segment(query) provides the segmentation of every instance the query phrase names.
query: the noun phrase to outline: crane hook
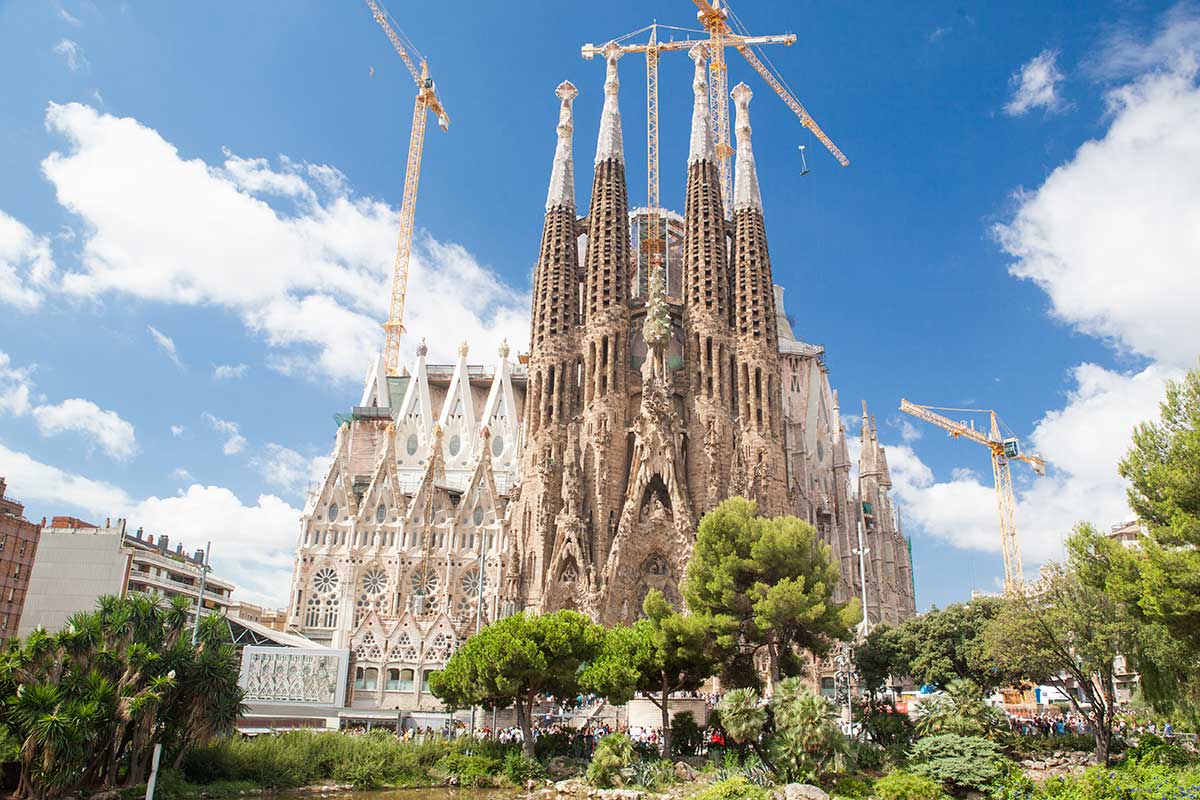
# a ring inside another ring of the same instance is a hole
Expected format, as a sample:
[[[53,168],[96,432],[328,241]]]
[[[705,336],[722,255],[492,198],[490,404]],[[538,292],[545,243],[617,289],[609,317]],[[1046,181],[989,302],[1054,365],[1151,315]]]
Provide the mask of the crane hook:
[[[802,171],[799,175],[802,177],[809,174],[810,170],[808,168],[806,163],[805,152],[806,146],[802,144],[798,146],[802,160]]]

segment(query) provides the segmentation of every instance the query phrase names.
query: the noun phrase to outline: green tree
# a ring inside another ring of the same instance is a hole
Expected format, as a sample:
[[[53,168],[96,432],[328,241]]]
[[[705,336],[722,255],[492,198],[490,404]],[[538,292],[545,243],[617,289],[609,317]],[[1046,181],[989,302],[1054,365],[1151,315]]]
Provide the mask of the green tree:
[[[783,672],[796,672],[800,661],[793,657],[796,648],[823,656],[834,641],[849,639],[851,627],[862,618],[858,601],[839,605],[832,597],[840,574],[812,525],[793,516],[758,517],[755,502],[741,498],[728,498],[702,519],[683,589],[688,606],[694,614],[710,618],[722,645],[734,648],[732,662],[745,665],[758,653],[765,654],[770,682],[776,683]],[[737,683],[747,683],[747,675],[730,675],[726,669],[726,677]]]
[[[952,604],[941,610],[934,608],[921,615],[909,618],[900,624],[888,638],[893,651],[893,669],[898,674],[907,675],[919,684],[945,688],[956,679],[969,680],[985,691],[1009,681],[1011,677],[1003,673],[994,659],[990,658],[985,645],[985,631],[989,622],[999,613],[1003,600],[993,597],[980,597],[965,603]]]
[[[606,696],[611,702],[622,704],[631,699],[635,691],[644,692],[660,710],[662,723],[661,753],[668,758],[672,753],[672,733],[668,700],[673,692],[697,690],[716,670],[721,655],[709,618],[683,614],[674,609],[660,591],[651,589],[643,602],[643,618],[630,627],[618,626],[608,632],[597,658],[585,669],[581,682],[586,688]]]
[[[868,692],[875,693],[885,687],[890,676],[908,675],[908,666],[901,653],[899,629],[885,624],[879,624],[872,628],[864,640],[858,643],[853,650],[853,658],[863,686]]]
[[[774,715],[774,731],[770,738],[771,761],[783,781],[807,783],[815,782],[827,771],[835,757],[846,750],[846,738],[837,726],[835,710],[828,700],[811,692],[802,678],[791,677],[781,681],[772,700]]]
[[[1175,636],[1190,641],[1194,651],[1200,651],[1200,367],[1189,371],[1182,380],[1169,382],[1158,420],[1141,423],[1134,431],[1132,445],[1119,467],[1120,474],[1130,482],[1128,497],[1131,507],[1148,528],[1142,579],[1141,606],[1146,613],[1165,624]]]
[[[582,666],[598,654],[604,639],[604,630],[575,611],[566,610],[540,616],[521,613],[498,620],[468,639],[451,657],[444,668],[431,674],[430,690],[450,708],[460,708],[478,704],[488,710],[514,705],[518,724],[522,731],[524,753],[531,758],[535,755],[531,719],[533,706],[539,693],[568,698],[577,694]]]
[[[1122,601],[1091,579],[1108,549],[1108,541],[1087,524],[1080,524],[1068,541],[1068,563],[1047,565],[1039,582],[1026,593],[1006,599],[999,615],[987,627],[986,644],[992,658],[1005,670],[1038,683],[1052,682],[1065,673],[1080,689],[1082,701],[1072,692],[1067,693],[1074,710],[1089,721],[1095,741],[1095,757],[1102,763],[1108,763],[1116,705],[1114,663],[1117,656],[1131,651],[1137,640],[1138,624]]]
[[[0,658],[0,720],[20,742],[20,779],[17,796],[39,798],[123,783],[127,786],[145,781],[154,744],[163,744],[169,759],[197,743],[231,731],[241,708],[242,692],[237,686],[238,660],[225,628],[206,619],[198,646],[191,645],[188,624],[190,604],[184,597],[168,603],[154,595],[135,595],[126,598],[102,597],[96,611],[74,614],[65,629],[53,634],[37,629],[22,641],[12,640]]]
[[[766,707],[760,703],[757,692],[750,688],[738,688],[726,692],[719,702],[717,708],[722,726],[728,735],[739,745],[754,744],[761,734],[766,721]]]
[[[965,736],[980,736],[1001,729],[1005,722],[1004,713],[986,704],[978,686],[969,680],[955,679],[949,683],[944,692],[930,697],[922,702],[916,712],[916,729],[921,736],[949,733]]]

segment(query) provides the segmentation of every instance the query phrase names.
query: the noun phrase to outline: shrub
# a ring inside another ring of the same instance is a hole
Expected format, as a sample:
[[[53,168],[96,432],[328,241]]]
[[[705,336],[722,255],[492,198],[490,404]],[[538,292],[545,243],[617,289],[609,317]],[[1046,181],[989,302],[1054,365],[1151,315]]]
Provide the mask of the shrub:
[[[661,787],[669,785],[675,782],[675,778],[672,761],[659,759],[636,761],[631,765],[631,775],[633,784],[640,786],[651,791],[655,791]]]
[[[528,780],[540,780],[544,778],[546,773],[540,762],[535,759],[528,758],[518,749],[510,749],[505,756],[503,764],[503,772],[508,781],[518,787],[524,786]]]
[[[739,688],[727,692],[721,699],[718,705],[721,723],[731,739],[740,744],[757,740],[763,728],[766,718],[766,710],[759,702],[759,697],[753,689]]]
[[[872,794],[879,800],[942,800],[944,794],[941,784],[936,780],[924,775],[902,770],[897,770],[875,781]]]
[[[535,743],[535,754],[538,759],[545,760],[557,756],[572,756],[572,735],[567,732],[557,732],[555,733],[547,733],[537,736]]]
[[[853,765],[858,771],[870,771],[877,772],[883,770],[887,757],[887,751],[878,745],[871,742],[852,740],[848,744],[848,754]]]
[[[767,800],[771,795],[769,789],[753,784],[744,777],[739,775],[721,780],[692,795],[688,800]]]
[[[703,732],[690,711],[683,711],[674,715],[671,722],[672,734],[672,749],[675,756],[690,756],[696,754],[702,742]]]
[[[896,711],[894,706],[887,703],[874,702],[857,705],[854,710],[855,718],[862,726],[864,734],[873,742],[883,747],[899,744],[906,747],[912,742],[915,736],[915,726],[907,714]]]
[[[501,762],[492,756],[479,754],[451,753],[437,763],[437,770],[443,774],[457,778],[460,785],[474,787],[494,786],[497,782],[495,777],[500,773]]]
[[[599,788],[610,788],[621,785],[623,781],[621,771],[632,764],[634,759],[634,751],[632,742],[628,736],[623,734],[609,734],[599,742],[586,771],[585,778],[588,783]]]
[[[841,776],[834,784],[831,791],[831,796],[853,800],[862,800],[872,795],[873,781],[867,778],[855,776]]]
[[[1183,767],[1196,762],[1196,756],[1180,745],[1166,741],[1152,734],[1143,734],[1136,745],[1127,749],[1127,760],[1141,764],[1156,764],[1174,767]]]
[[[780,683],[773,700],[775,730],[770,738],[771,758],[783,782],[811,783],[817,781],[837,755],[845,749],[847,741],[835,723],[835,711],[825,698],[812,693],[799,678],[789,678]]]
[[[985,789],[1000,777],[1002,756],[996,744],[980,737],[942,734],[921,739],[913,746],[910,755],[913,771],[938,781],[951,789]]]

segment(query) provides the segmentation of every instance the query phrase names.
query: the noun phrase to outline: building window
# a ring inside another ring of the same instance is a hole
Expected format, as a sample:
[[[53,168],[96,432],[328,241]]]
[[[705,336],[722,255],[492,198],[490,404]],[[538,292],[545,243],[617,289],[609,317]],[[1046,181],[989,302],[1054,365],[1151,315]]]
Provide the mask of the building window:
[[[24,556],[26,552],[27,541],[21,541],[19,549],[19,555]]]
[[[376,508],[376,519],[377,523],[382,523],[386,520],[387,509],[385,505],[381,504]]]
[[[835,680],[831,677],[823,677],[821,680],[821,692],[822,696],[831,698],[835,696],[836,692],[835,687]]]
[[[364,668],[360,667],[357,667],[355,672],[354,687],[356,690],[360,690],[364,688]]]
[[[378,669],[373,667],[365,669],[364,683],[363,688],[369,691],[376,690],[378,682]]]
[[[387,679],[386,677],[385,689],[389,691],[395,691],[399,690],[400,676],[400,669],[387,669]]]
[[[429,679],[434,670],[430,669],[425,669],[422,673],[421,692],[429,692]]]
[[[339,511],[338,507],[336,503],[331,503],[328,508],[328,518],[329,522],[334,522],[337,520]]]
[[[405,669],[400,671],[399,690],[410,692],[413,690],[414,682],[414,671],[411,669]]]

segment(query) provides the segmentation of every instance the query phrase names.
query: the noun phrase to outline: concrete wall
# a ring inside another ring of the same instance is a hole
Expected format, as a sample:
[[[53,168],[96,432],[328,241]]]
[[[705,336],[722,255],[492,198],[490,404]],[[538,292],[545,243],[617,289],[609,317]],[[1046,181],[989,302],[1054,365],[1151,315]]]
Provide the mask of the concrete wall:
[[[42,532],[30,579],[20,623],[20,636],[25,636],[39,626],[51,631],[60,630],[75,612],[95,610],[97,600],[102,594],[120,595],[124,593],[130,558],[129,552],[120,546],[122,532],[120,528],[97,529],[61,529],[45,528]]]

